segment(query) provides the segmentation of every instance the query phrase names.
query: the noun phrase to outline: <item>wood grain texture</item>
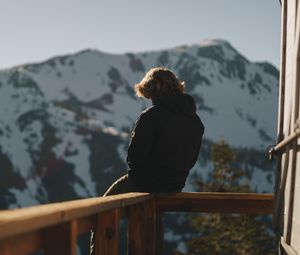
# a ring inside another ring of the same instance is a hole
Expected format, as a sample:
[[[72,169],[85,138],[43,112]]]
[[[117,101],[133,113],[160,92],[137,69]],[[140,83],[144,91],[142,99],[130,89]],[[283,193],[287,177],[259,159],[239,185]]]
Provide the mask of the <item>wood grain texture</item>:
[[[77,222],[75,221],[71,221],[69,222],[53,226],[48,228],[44,230],[42,235],[43,241],[43,246],[44,254],[47,255],[76,255],[77,253]]]
[[[120,210],[118,209],[113,209],[113,210],[100,213],[98,216],[96,229],[95,234],[95,255],[119,255],[119,234],[120,214]]]
[[[158,210],[157,210],[155,226],[155,255],[163,255],[164,253],[164,228],[162,219],[163,219],[164,214],[162,211]]]
[[[281,65],[280,94],[280,105],[284,104],[283,109],[280,113],[279,124],[279,132],[286,137],[297,127],[297,119],[299,118],[300,106],[299,102],[300,70],[300,17],[299,0],[282,0],[282,41],[281,45],[282,51],[286,54],[281,59]],[[276,196],[274,218],[276,231],[281,235],[283,241],[282,246],[288,254],[292,254],[293,249],[299,253],[300,249],[299,239],[300,237],[299,217],[300,213],[299,206],[299,200],[300,196],[299,189],[300,180],[298,175],[300,155],[299,154],[299,139],[290,147],[290,151],[283,154],[278,163],[279,169],[277,175],[278,182]]]
[[[88,232],[91,228],[96,229],[96,233],[97,254],[118,254],[118,242],[120,213],[124,208],[128,208],[130,246],[133,254],[140,254],[153,255],[162,254],[163,230],[161,223],[161,215],[165,212],[179,211],[186,212],[244,213],[251,214],[271,214],[273,205],[273,194],[232,193],[192,193],[183,193],[167,196],[155,196],[144,193],[131,193],[103,198],[88,199],[40,206],[29,208],[10,210],[0,212],[0,255],[26,254],[17,251],[33,251],[42,247],[47,254],[75,254],[77,235]]]
[[[160,253],[157,249],[157,238],[158,234],[157,223],[160,219],[158,213],[156,204],[156,200],[153,200],[155,199],[144,202],[145,212],[145,221],[146,219],[145,228],[145,234],[146,250],[145,255],[157,255]]]
[[[78,219],[77,221],[78,229],[78,235],[85,234],[83,233],[88,233],[93,229],[95,229],[97,221],[97,216],[95,215],[91,216],[90,216]]]
[[[29,233],[24,235],[20,235],[12,238],[9,238],[4,241],[0,242],[0,254],[3,255],[20,255],[32,253],[32,252],[40,250],[42,247],[42,236],[40,232],[32,232],[34,233]]]
[[[137,205],[130,206],[128,209],[128,254],[133,255],[157,255],[156,248],[156,235],[157,237],[156,228],[156,208],[154,199]]]
[[[203,212],[226,213],[258,214],[272,214],[273,208],[273,194],[240,193],[223,193],[203,192],[199,193],[195,192],[187,193],[183,192],[172,196],[166,197],[158,197],[156,202],[159,210],[163,211],[174,212],[178,211],[185,212]]]
[[[0,211],[0,240],[16,235],[33,231],[57,224],[62,223],[76,219],[81,218],[101,212],[117,208],[125,207],[129,205],[136,204],[153,198],[153,196],[147,193],[129,193],[106,197],[93,198],[57,203],[50,204],[18,209]]]
[[[145,223],[146,225],[145,216],[145,209],[142,204],[137,204],[139,205],[134,205],[129,207],[128,210],[128,242],[127,244],[128,254],[133,255],[141,255],[145,254],[146,247],[145,236]]]

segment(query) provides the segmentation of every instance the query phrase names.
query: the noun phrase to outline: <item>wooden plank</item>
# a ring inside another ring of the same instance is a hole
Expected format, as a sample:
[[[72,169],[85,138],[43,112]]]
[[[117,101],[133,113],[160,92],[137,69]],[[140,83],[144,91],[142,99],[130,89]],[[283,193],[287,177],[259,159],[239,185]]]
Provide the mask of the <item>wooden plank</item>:
[[[182,212],[204,212],[227,213],[234,213],[257,214],[271,214],[273,210],[273,195],[271,194],[240,193],[218,193],[210,192],[196,193],[194,192],[188,193],[182,192],[184,193],[179,193],[173,196],[165,197],[157,197],[157,206],[159,210],[171,212],[181,211]]]
[[[300,154],[298,151],[296,157],[297,155],[296,163],[294,171],[294,181],[293,204],[293,209],[291,223],[291,240],[290,244],[296,251],[300,252],[300,242],[299,244],[300,236],[300,171],[299,173],[300,165]],[[295,67],[295,86],[298,90],[295,96],[297,97],[295,106],[297,110],[297,114],[296,118],[299,118],[299,111],[300,106],[299,99],[300,77],[300,8],[299,1],[296,1],[296,7],[297,5],[296,14],[296,29],[295,36],[296,34],[295,43],[294,55]],[[298,144],[300,143],[300,139],[298,139]],[[287,244],[288,242],[288,238],[286,238]]]
[[[300,235],[300,223],[295,219],[294,219],[292,227],[293,227],[292,237],[291,244],[291,245],[295,250],[300,252],[300,245],[299,241]]]
[[[5,239],[0,241],[0,254],[3,255],[23,255],[28,254],[32,252],[40,250],[42,247],[42,239],[41,234],[39,231],[31,233],[21,235],[11,238]]]
[[[91,230],[96,228],[97,219],[97,215],[91,215],[93,216],[89,216],[81,218],[77,220],[78,230],[78,235],[84,234],[85,233],[89,233]],[[120,211],[120,217],[123,218],[126,216],[126,208],[121,208]]]
[[[292,248],[294,247],[292,247],[288,244],[286,243],[283,237],[282,236],[280,242],[285,251],[287,255],[299,255],[299,253]]]
[[[297,12],[300,12],[297,8],[297,1],[293,2],[295,9],[293,14],[294,16],[290,15],[291,20],[295,20],[295,38],[293,41],[294,45],[292,58],[291,59],[293,62],[293,67],[294,99],[293,109],[294,113],[293,120],[295,124],[299,117],[299,96],[300,74],[300,66],[299,62],[300,58],[299,56],[300,52],[299,37],[300,29],[299,25],[300,17],[299,15],[297,21]],[[294,214],[295,192],[296,180],[296,173],[297,165],[299,165],[299,161],[297,161],[297,153],[298,155],[297,149],[298,143],[294,143],[293,148],[292,160],[292,164],[290,170],[290,180],[289,195],[288,193],[289,200],[285,202],[288,209],[287,219],[286,217],[286,224],[287,228],[286,229],[285,240],[287,244],[291,244],[291,241],[294,230],[293,231],[295,218],[298,216]]]
[[[99,214],[97,220],[97,224],[95,234],[95,255],[119,255],[119,234],[120,214],[120,210],[118,209],[114,209],[109,211],[103,212]]]
[[[157,238],[158,234],[157,223],[160,219],[158,216],[157,205],[156,207],[156,202],[154,199],[144,202],[145,212],[146,223],[145,226],[145,234],[146,250],[145,255],[155,255],[159,254],[158,250],[157,249]]]
[[[296,169],[295,188],[294,205],[293,210],[294,208],[293,216],[292,231],[291,242],[291,246],[295,248],[294,249],[300,252],[300,241],[299,243],[300,237],[300,170],[299,166],[300,162],[300,153],[297,153],[297,165]]]
[[[31,232],[39,229],[73,220],[102,212],[116,208],[125,207],[128,205],[136,204],[153,198],[153,196],[147,193],[128,193],[113,196],[93,198],[50,204],[18,209],[0,211],[0,240],[12,236],[28,232]]]
[[[294,198],[295,182],[296,166],[297,162],[296,160],[297,156],[297,152],[296,149],[297,145],[295,142],[293,146],[292,157],[292,165],[290,169],[289,169],[291,173],[290,174],[291,178],[289,184],[290,182],[289,193],[289,201],[286,201],[286,204],[288,204],[287,227],[286,236],[286,239],[285,239],[288,244],[291,244],[292,228],[293,221],[294,203]]]
[[[286,85],[285,83],[286,79],[286,60],[287,51],[286,53],[287,37],[287,0],[282,0],[281,21],[281,44],[280,67],[280,72],[279,93],[278,116],[278,122],[277,141],[279,142],[284,139],[284,127],[285,115],[286,95],[285,91]],[[287,154],[282,153],[278,158],[277,165],[277,170],[275,182],[275,203],[273,215],[274,215],[274,223],[273,221],[274,226],[278,232],[282,233],[280,221],[282,220],[282,200],[284,191],[281,188],[283,181],[285,187],[285,179],[283,178],[284,172],[282,169],[287,162],[285,161]]]
[[[73,221],[65,223],[58,225],[49,227],[43,231],[43,246],[44,254],[47,255],[76,255],[77,243],[77,223],[76,221]]]
[[[284,212],[284,199],[287,180],[288,171],[288,167],[290,155],[289,149],[287,148],[286,147],[286,152],[282,154],[281,159],[281,180],[278,187],[276,196],[276,200],[274,202],[274,206],[273,223],[275,227],[277,232],[281,235],[283,235],[283,224],[284,216],[283,218]]]
[[[139,205],[134,205],[129,207],[128,210],[128,240],[127,244],[128,254],[133,255],[144,255],[146,250],[145,235],[146,230],[145,229],[146,220],[145,219],[145,209],[142,204],[137,204]]]
[[[292,171],[292,164],[293,158],[292,158],[294,153],[291,149],[288,153],[289,153],[289,159],[287,163],[288,164],[287,173],[286,185],[284,191],[283,201],[282,205],[283,209],[282,223],[283,235],[286,241],[287,241],[286,238],[288,234],[289,230],[288,226],[289,208],[290,202],[289,204],[290,199],[291,181],[292,181],[291,177]]]
[[[155,200],[151,200],[138,205],[129,206],[128,211],[128,254],[133,255],[157,255],[159,254],[157,250],[156,242],[157,234],[157,219]]]
[[[284,115],[285,93],[285,88],[286,66],[286,50],[287,30],[287,26],[286,28],[287,20],[287,7],[286,0],[282,1],[281,23],[281,45],[280,66],[280,84],[279,95],[278,116],[278,142],[280,142],[283,138],[283,127]]]
[[[83,233],[88,233],[92,230],[90,229],[95,229],[97,221],[97,219],[96,215],[92,215],[94,216],[90,216],[78,219],[77,221],[78,229],[78,235],[85,234]]]
[[[155,239],[155,255],[163,255],[164,249],[164,229],[162,220],[163,218],[164,213],[161,211],[157,210],[156,221],[156,227],[155,234],[156,232]]]
[[[167,197],[158,197],[156,202],[159,210],[168,211],[191,211],[212,212],[235,213],[270,213],[272,208],[273,198],[272,194],[246,194],[224,193],[182,193]],[[85,215],[86,212],[90,213],[99,210],[105,210],[98,204],[90,203],[86,205],[86,200],[75,201],[57,204],[52,209],[50,205],[16,210],[12,210],[0,213],[0,233],[5,240],[5,230],[12,235],[22,231],[26,232],[33,228],[41,228],[53,223],[55,218],[59,222],[65,223],[70,218]],[[111,199],[92,199],[94,203],[96,201],[101,204],[105,201],[105,209],[116,206],[124,207],[131,203],[139,203],[146,200],[150,204],[155,202],[152,195],[131,194],[130,196],[125,195],[121,196],[111,196]],[[71,248],[76,246],[69,243],[75,243],[77,233],[72,235],[75,231],[67,235],[63,234],[59,234],[60,232],[69,233],[69,229],[73,229],[77,226],[66,223],[66,225],[62,224],[65,228],[58,226],[48,227],[44,235],[44,240],[51,240],[53,236],[69,236],[65,242],[71,245],[67,245],[67,251],[63,251],[64,254],[74,253]],[[156,231],[153,235],[153,228],[159,229],[154,223],[159,223],[156,213],[154,204],[152,204],[152,208],[144,211],[149,214],[146,218],[146,226],[152,226],[152,230],[145,233],[150,233],[146,240],[152,240],[159,236]],[[90,218],[80,217],[80,233],[83,233],[93,227],[95,221]],[[46,250],[51,251],[53,245],[59,241],[54,238],[53,241],[46,242]],[[160,254],[151,251],[153,247],[146,250],[151,254]],[[156,248],[158,245],[158,240],[154,240],[146,243],[157,243]],[[11,229],[15,226],[17,230]],[[46,208],[50,211],[45,212]],[[81,213],[80,209],[85,211]],[[118,246],[109,246],[113,248]],[[60,216],[57,216],[58,211]],[[26,229],[21,230],[22,227]]]

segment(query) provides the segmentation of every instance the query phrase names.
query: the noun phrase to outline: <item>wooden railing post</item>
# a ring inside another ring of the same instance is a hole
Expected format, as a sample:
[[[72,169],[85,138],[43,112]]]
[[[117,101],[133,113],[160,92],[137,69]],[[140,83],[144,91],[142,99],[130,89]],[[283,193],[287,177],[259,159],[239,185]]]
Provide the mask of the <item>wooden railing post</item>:
[[[156,241],[157,229],[156,222],[157,224],[157,212],[156,201],[157,200],[154,199],[144,202],[145,206],[145,216],[146,220],[145,233],[146,250],[145,254],[148,255],[156,255],[157,253],[156,247],[157,245]]]
[[[77,222],[74,220],[69,222],[57,225],[47,228],[43,231],[43,246],[44,254],[47,255],[76,255],[77,243]]]
[[[0,254],[3,255],[13,255],[30,254],[41,249],[42,245],[42,241],[41,237],[40,232],[32,232],[34,233],[20,235],[10,238],[4,240],[0,240]]]
[[[119,236],[120,214],[120,209],[118,208],[112,210],[103,212],[99,214],[98,213],[97,222],[95,236],[95,255],[119,255]]]
[[[154,198],[153,200],[147,201],[141,204],[130,206],[128,209],[128,255],[156,255],[156,208]]]
[[[145,253],[145,219],[144,214],[145,212],[143,207],[141,203],[137,205],[129,206],[128,211],[128,240],[127,247],[128,251],[127,254],[130,255],[141,255]]]
[[[40,250],[44,250],[46,255],[76,255],[77,235],[87,233],[91,229],[95,229],[95,250],[97,255],[102,254],[119,255],[119,237],[120,211],[129,208],[129,230],[128,234],[129,246],[129,251],[133,255],[137,254],[154,255],[161,255],[163,251],[163,238],[162,217],[164,212],[204,212],[250,214],[271,214],[273,206],[273,194],[229,193],[183,193],[170,196],[154,197],[150,194],[138,193],[122,194],[104,198],[93,198],[39,206],[12,210],[0,211],[0,255],[23,255]]]
[[[157,212],[156,213],[156,236],[156,245],[155,249],[156,251],[155,255],[163,255],[163,251],[164,237],[164,230],[162,220],[164,213],[156,208]]]

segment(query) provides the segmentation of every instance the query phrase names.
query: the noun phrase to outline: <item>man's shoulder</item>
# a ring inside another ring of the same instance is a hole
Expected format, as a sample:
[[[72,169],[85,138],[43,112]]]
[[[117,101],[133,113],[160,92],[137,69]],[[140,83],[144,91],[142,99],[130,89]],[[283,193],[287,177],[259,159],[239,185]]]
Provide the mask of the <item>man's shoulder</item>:
[[[163,108],[156,105],[154,105],[142,111],[139,117],[139,119],[154,119],[158,120],[163,119],[165,118],[167,113]]]
[[[154,111],[156,110],[154,105],[152,106],[151,106],[142,111],[141,114],[149,114]]]
[[[150,107],[141,112],[142,115],[155,115],[163,112],[164,110],[163,108],[158,106],[159,105],[154,105]]]

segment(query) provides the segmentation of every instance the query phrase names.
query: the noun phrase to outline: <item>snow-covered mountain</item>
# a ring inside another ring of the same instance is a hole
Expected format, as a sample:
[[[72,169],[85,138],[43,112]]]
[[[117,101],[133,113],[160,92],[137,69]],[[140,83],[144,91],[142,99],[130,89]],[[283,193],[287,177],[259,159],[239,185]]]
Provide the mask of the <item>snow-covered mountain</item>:
[[[109,54],[96,50],[85,50],[73,55],[55,57],[41,63],[21,65],[13,68],[0,71],[0,208],[7,208],[100,195],[114,179],[124,173],[126,169],[125,157],[131,129],[139,113],[151,103],[135,97],[133,86],[142,78],[147,70],[156,66],[165,66],[176,72],[179,78],[186,81],[186,91],[195,97],[198,108],[198,113],[205,125],[205,139],[199,160],[193,171],[204,174],[210,170],[209,155],[210,144],[223,138],[240,152],[240,166],[252,173],[252,189],[271,191],[272,187],[274,166],[267,162],[262,151],[275,141],[276,131],[278,85],[278,70],[269,63],[252,63],[225,40],[207,40],[198,44],[151,52],[120,54]],[[192,189],[191,185],[187,184],[187,189]]]

